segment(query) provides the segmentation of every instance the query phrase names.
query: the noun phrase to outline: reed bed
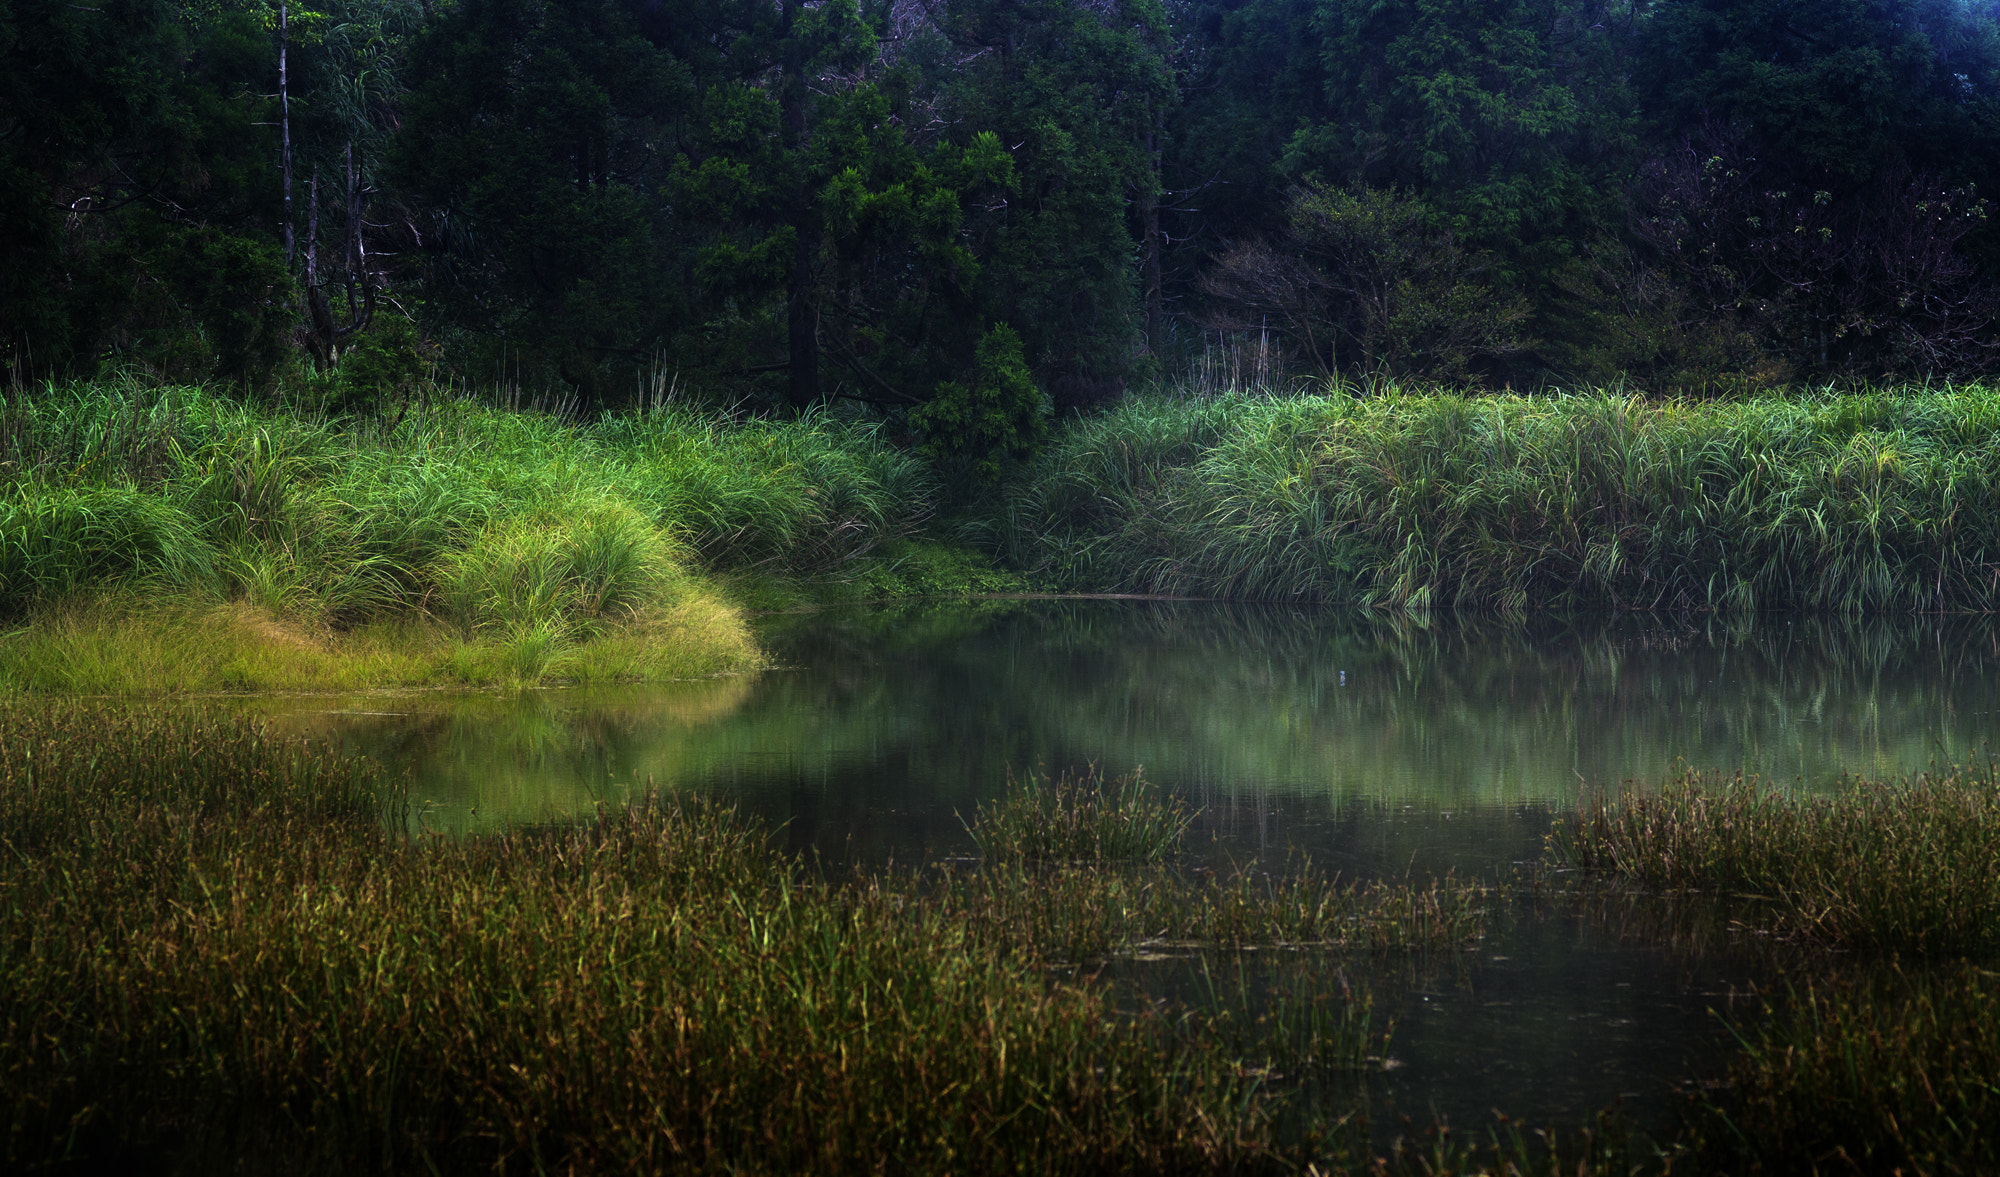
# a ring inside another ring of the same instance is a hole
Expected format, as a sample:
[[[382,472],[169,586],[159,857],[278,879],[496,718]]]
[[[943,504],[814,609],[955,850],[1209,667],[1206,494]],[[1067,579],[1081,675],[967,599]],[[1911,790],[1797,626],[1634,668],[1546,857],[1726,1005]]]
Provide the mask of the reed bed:
[[[1048,881],[947,879],[889,872],[831,881],[773,849],[753,824],[715,803],[653,795],[577,824],[466,840],[403,836],[395,785],[323,745],[277,741],[255,723],[198,713],[0,706],[0,1142],[7,1166],[138,1158],[154,1169],[621,1171],[1275,1171],[1303,1146],[1272,1131],[1287,1077],[1362,1066],[1383,1048],[1363,993],[1345,988],[1191,1007],[1130,1000],[1095,967],[1069,968],[1074,922],[1114,928],[1137,900],[1141,927],[1275,944],[1365,913],[1291,915],[1292,925],[1255,926],[1283,910],[1281,891],[1178,901],[1204,917],[1164,922],[1115,869],[1102,887],[1077,881],[1049,918]],[[1214,886],[1157,876],[1149,892]],[[1101,955],[1132,950],[1123,934],[1099,940]]]
[[[1990,957],[2000,950],[2000,858],[1992,850],[2000,836],[2000,765],[1990,761],[1933,770],[1890,781],[1851,780],[1830,796],[1803,796],[1753,777],[1683,773],[1656,790],[1590,798],[1574,816],[1557,821],[1548,841],[1553,860],[1572,869],[1627,878],[1651,887],[1713,891],[1751,898],[1746,918],[1767,922],[1788,935],[1873,952],[1935,957]]]
[[[1114,956],[1218,948],[1228,950],[1256,949],[1447,953],[1469,949],[1485,937],[1496,918],[1505,893],[1494,886],[1450,877],[1422,882],[1346,881],[1301,862],[1286,871],[1265,871],[1251,865],[1220,873],[1162,868],[1115,870],[1070,867],[1036,868],[1013,865],[955,875],[941,902],[1001,942],[1033,946],[1061,961],[1086,963]]]
[[[1184,870],[1176,865],[1193,816],[1180,799],[1161,795],[1137,772],[1109,779],[1096,767],[1084,772],[1010,780],[1003,798],[980,806],[969,832],[982,854],[978,870],[951,872],[943,896],[972,924],[989,928],[1003,939],[1080,963],[1115,955],[1191,947],[1451,951],[1467,948],[1483,937],[1505,892],[1499,887],[1448,877],[1418,885],[1388,881],[1346,882],[1301,860],[1275,872],[1250,862],[1222,874],[1206,867]]]
[[[1560,606],[1744,611],[1779,608],[1838,611],[1993,610],[2000,597],[2000,391],[1978,385],[1726,401],[1653,400],[1610,392],[1475,397],[1442,393],[1208,398],[1140,397],[1066,428],[1006,496],[992,526],[1012,565],[1068,588],[1275,600],[1312,600],[1410,608],[1455,606],[1513,611]]]

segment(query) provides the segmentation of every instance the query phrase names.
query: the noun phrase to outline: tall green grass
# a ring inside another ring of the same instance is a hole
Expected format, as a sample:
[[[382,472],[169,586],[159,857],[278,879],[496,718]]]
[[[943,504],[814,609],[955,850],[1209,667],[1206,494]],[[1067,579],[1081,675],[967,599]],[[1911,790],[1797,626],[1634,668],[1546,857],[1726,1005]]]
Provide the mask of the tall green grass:
[[[1274,1005],[1251,996],[1203,1006],[1130,1001],[1098,968],[1056,970],[1082,922],[1111,927],[1134,892],[1115,870],[1073,874],[1063,903],[1049,904],[1050,886],[885,872],[828,880],[773,849],[756,827],[718,804],[653,795],[576,824],[464,841],[402,835],[394,785],[323,745],[279,742],[257,725],[200,712],[0,706],[0,1151],[10,1167],[143,1156],[154,1169],[698,1171],[1277,1171],[1300,1146],[1273,1135],[1281,1083],[1315,1071],[1359,1068],[1382,1049],[1364,991],[1340,988]],[[1256,924],[1281,905],[1163,874],[1149,885],[1187,909],[1230,907],[1245,921],[1238,940],[1293,939],[1296,930]],[[1131,951],[1133,933],[1119,932],[1100,952]]]
[[[433,618],[459,635],[456,651],[428,659],[432,678],[483,680],[605,674],[607,665],[641,673],[751,664],[755,656],[741,631],[651,623],[716,607],[716,573],[840,579],[874,568],[865,558],[914,535],[933,512],[934,488],[921,460],[877,439],[873,426],[812,417],[785,422],[735,421],[672,407],[585,423],[446,400],[388,423],[334,420],[244,405],[195,388],[51,387],[0,401],[0,614],[34,614],[43,629],[87,598],[251,603],[310,637],[346,633],[392,619]],[[649,668],[632,640],[608,657],[579,651],[645,629],[648,641],[710,642],[708,657],[669,658]],[[151,689],[192,689],[178,678]],[[193,689],[237,686],[210,678]],[[29,685],[62,687],[27,674]]]
[[[1307,599],[1398,606],[1875,610],[1994,609],[2000,593],[2000,390],[1969,386],[1715,402],[1656,401],[1606,392],[1553,395],[1230,396],[1199,401],[1145,396],[1065,428],[995,512],[995,541],[1016,566],[1070,588],[1264,599]]]
[[[1575,869],[1624,877],[1652,887],[1699,889],[1750,897],[1764,905],[1751,918],[1763,919],[1788,934],[1881,953],[1991,957],[2000,947],[2000,765],[1991,762],[1949,768],[1886,782],[1856,780],[1829,796],[1800,796],[1757,779],[1685,773],[1656,790],[1590,798],[1574,816],[1558,821],[1548,841],[1554,860]]]

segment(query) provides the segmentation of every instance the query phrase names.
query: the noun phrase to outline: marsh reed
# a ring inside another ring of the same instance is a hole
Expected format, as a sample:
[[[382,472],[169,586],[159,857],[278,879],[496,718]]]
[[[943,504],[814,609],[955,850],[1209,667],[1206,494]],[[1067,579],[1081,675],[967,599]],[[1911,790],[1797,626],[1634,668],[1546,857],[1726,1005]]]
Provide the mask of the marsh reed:
[[[1066,868],[1058,879],[1005,872],[977,881],[885,872],[832,880],[772,847],[757,826],[720,803],[652,794],[572,824],[465,840],[403,835],[395,783],[322,745],[280,741],[254,723],[190,710],[0,706],[0,1095],[8,1166],[148,1155],[159,1169],[701,1171],[1138,1171],[1276,1168],[1291,1148],[1271,1133],[1282,1075],[1361,1061],[1381,1047],[1362,992],[1325,993],[1275,1011],[1130,1003],[1095,967],[1055,967],[1130,950],[1144,934],[1240,943],[1356,943],[1356,921],[1406,919],[1357,893],[1329,906],[1323,893]],[[1423,932],[1423,922],[1360,942],[1402,943]]]
[[[1138,772],[1108,780],[1095,766],[1083,772],[1064,771],[1052,780],[1038,773],[1026,779],[1010,776],[1002,799],[980,804],[968,829],[983,858],[989,863],[1042,862],[1055,863],[1158,862],[1177,849],[1192,818],[1183,802],[1149,787]]]
[[[1626,878],[1650,887],[1703,890],[1751,898],[1743,917],[1796,937],[1872,952],[1934,957],[1991,957],[2000,946],[2000,781],[2000,765],[1988,761],[1943,767],[1890,781],[1849,780],[1828,795],[1805,794],[1752,777],[1685,772],[1655,789],[1589,797],[1574,815],[1557,821],[1548,841],[1553,860],[1577,870]]]

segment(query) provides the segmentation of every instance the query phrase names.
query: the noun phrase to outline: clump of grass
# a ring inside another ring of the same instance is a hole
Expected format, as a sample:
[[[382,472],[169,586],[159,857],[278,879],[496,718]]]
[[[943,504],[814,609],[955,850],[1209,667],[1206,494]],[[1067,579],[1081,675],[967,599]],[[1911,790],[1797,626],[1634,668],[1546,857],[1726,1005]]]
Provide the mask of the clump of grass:
[[[892,872],[830,882],[771,849],[761,831],[721,805],[652,795],[579,824],[462,841],[402,836],[394,788],[324,745],[279,742],[256,724],[193,712],[10,707],[0,709],[0,1148],[10,1166],[94,1160],[148,1148],[169,1168],[653,1170],[1277,1170],[1287,1157],[1273,1135],[1273,1063],[1300,1070],[1348,1065],[1369,1033],[1364,995],[1271,1013],[1246,1037],[1230,1013],[1126,1001],[1095,969],[1054,973],[1026,909],[1043,906],[1034,890],[999,886],[976,892]]]
[[[446,635],[420,618],[389,619],[343,631],[311,627],[291,616],[245,600],[222,603],[146,601],[129,591],[80,594],[31,614],[24,626],[0,636],[0,691],[94,695],[330,690],[422,685],[437,681],[447,648]]]
[[[618,483],[659,518],[675,526],[709,566],[729,569],[772,568],[795,574],[830,574],[893,540],[913,534],[934,512],[938,492],[926,462],[917,453],[887,444],[878,425],[810,415],[793,421],[731,420],[667,406],[651,412],[611,417],[593,427],[589,435],[615,459]]]
[[[1990,472],[2000,460],[2000,389],[1956,387],[1711,402],[1652,400],[1606,392],[1538,396],[1415,394],[1130,399],[1108,413],[1068,425],[995,510],[997,541],[1015,567],[1069,588],[1263,599],[1308,599],[1415,608],[1456,606],[1508,610],[1551,607],[1872,610],[1990,610],[2000,603],[1984,554],[2000,542],[2000,502]]]
[[[196,520],[177,504],[126,485],[51,486],[33,480],[0,487],[0,602],[58,599],[84,587],[144,576],[184,589],[208,576],[213,561]]]
[[[1991,971],[1961,962],[1931,970],[1881,970],[1852,979],[1802,982],[1767,1008],[1761,1026],[1743,1036],[1744,1053],[1730,1068],[1727,1086],[1702,1098],[1689,1112],[1694,1170],[1772,1173],[1985,1173],[2000,1169],[2000,1143],[1990,1130],[2000,1112],[2000,990]]]
[[[1657,790],[1591,798],[1574,816],[1557,822],[1548,842],[1554,860],[1573,869],[1625,877],[1649,886],[1711,890],[1755,897],[1774,926],[1790,935],[1876,952],[1935,956],[1990,956],[2000,949],[2000,859],[1992,851],[2000,835],[2000,765],[1991,762],[1946,768],[1886,782],[1856,780],[1829,796],[1799,796],[1753,777],[1683,773]]]
[[[1002,943],[1031,946],[1068,963],[1090,963],[1121,953],[1275,948],[1357,952],[1453,952],[1472,947],[1489,931],[1503,893],[1497,888],[1451,877],[1418,883],[1384,881],[1348,882],[1303,863],[1278,873],[1247,866],[1225,873],[1154,868],[1037,867],[1016,863],[953,875],[943,899]]]
[[[1192,818],[1179,798],[1164,797],[1136,772],[1109,780],[1095,765],[1086,772],[1010,779],[1002,799],[980,805],[969,831],[981,853],[981,869],[954,874],[946,895],[967,917],[1011,943],[1030,945],[1077,963],[1132,950],[1272,947],[1374,951],[1457,950],[1484,935],[1500,893],[1493,887],[1451,877],[1423,882],[1345,882],[1302,861],[1275,872],[1249,864],[1227,872],[1171,867]]]
[[[1179,798],[1165,798],[1144,782],[1139,771],[1109,781],[1094,767],[1083,773],[1064,772],[1052,781],[1039,774],[1024,781],[1009,775],[1005,796],[994,803],[981,803],[969,831],[986,862],[996,864],[1024,862],[1057,863],[1158,862],[1177,850],[1193,817]]]

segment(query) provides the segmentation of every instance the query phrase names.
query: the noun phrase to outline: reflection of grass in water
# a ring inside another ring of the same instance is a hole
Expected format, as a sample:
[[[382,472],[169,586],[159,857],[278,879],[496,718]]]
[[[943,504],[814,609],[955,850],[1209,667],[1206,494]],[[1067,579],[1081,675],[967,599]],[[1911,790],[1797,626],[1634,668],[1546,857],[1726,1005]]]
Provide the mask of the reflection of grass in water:
[[[997,795],[1008,766],[1143,762],[1190,798],[1220,811],[1241,795],[1306,793],[1348,810],[1356,802],[1417,802],[1445,806],[1527,800],[1569,806],[1582,774],[1596,782],[1664,771],[1693,744],[1733,756],[1758,755],[1785,772],[1884,762],[1918,767],[1933,755],[1935,732],[1970,729],[1981,706],[1990,623],[1963,619],[1701,623],[1577,619],[1545,628],[1436,614],[1425,627],[1333,612],[1089,602],[1002,602],[979,607],[850,609],[760,623],[781,662],[806,668],[716,684],[732,701],[714,723],[691,726],[652,718],[634,701],[594,728],[582,704],[536,721],[581,733],[531,745],[551,777],[547,788],[507,763],[495,763],[493,813],[529,820],[546,816],[552,788],[559,805],[596,799],[610,772],[688,783],[776,764],[793,773],[824,772],[834,756],[866,756],[925,785],[885,789],[965,811]],[[430,722],[412,748],[441,753],[455,731],[473,746],[441,761],[451,795],[474,797],[488,733],[472,722],[453,729]],[[719,697],[667,687],[661,699]]]
[[[478,821],[458,813],[443,821],[453,828],[496,828],[509,822],[562,820],[589,810],[597,801],[620,801],[643,789],[645,775],[664,785],[696,779],[706,762],[686,763],[675,755],[686,736],[733,716],[756,688],[748,675],[687,682],[495,695],[428,694],[340,700],[334,710],[301,710],[287,700],[271,700],[259,707],[281,731],[338,740],[381,763],[410,766],[417,800],[476,806]],[[628,766],[643,758],[642,780],[633,779]]]
[[[821,645],[796,637],[786,658],[881,666],[891,681],[875,694],[802,681],[774,687],[800,696],[781,711],[879,721],[865,709],[883,695],[895,697],[897,724],[937,729],[909,734],[918,748],[961,747],[977,773],[1011,753],[953,737],[979,705],[958,710],[963,681],[982,683],[979,699],[1019,700],[1004,729],[1027,748],[1026,764],[1062,751],[1165,768],[1182,781],[1257,782],[1251,788],[1383,796],[1398,788],[1445,801],[1571,800],[1579,771],[1597,783],[1666,771],[1678,757],[1762,758],[1767,769],[1789,774],[1923,765],[1939,737],[1963,743],[1978,721],[1962,712],[1985,706],[1994,627],[1984,619],[1539,619],[1531,621],[1231,606],[1039,601],[1015,606],[985,626],[906,652],[924,656],[903,661],[866,639],[842,641],[865,622],[831,618]]]
[[[649,797],[578,825],[410,845],[376,822],[377,782],[321,745],[283,742],[258,726],[195,713],[0,710],[0,943],[0,1046],[6,1163],[89,1162],[132,1148],[179,1167],[660,1169],[1151,1171],[1197,1169],[1279,1171],[1288,1147],[1272,1137],[1274,1068],[1342,1066],[1381,1046],[1365,1015],[1328,1003],[1270,1011],[1125,1003],[1096,969],[1052,972],[1044,884],[945,883],[891,871],[827,882],[769,848],[752,825],[714,804]],[[1103,927],[1132,893],[1112,872],[1068,874],[1063,919]],[[1297,934],[1255,924],[1255,893],[1230,901],[1243,937]]]

